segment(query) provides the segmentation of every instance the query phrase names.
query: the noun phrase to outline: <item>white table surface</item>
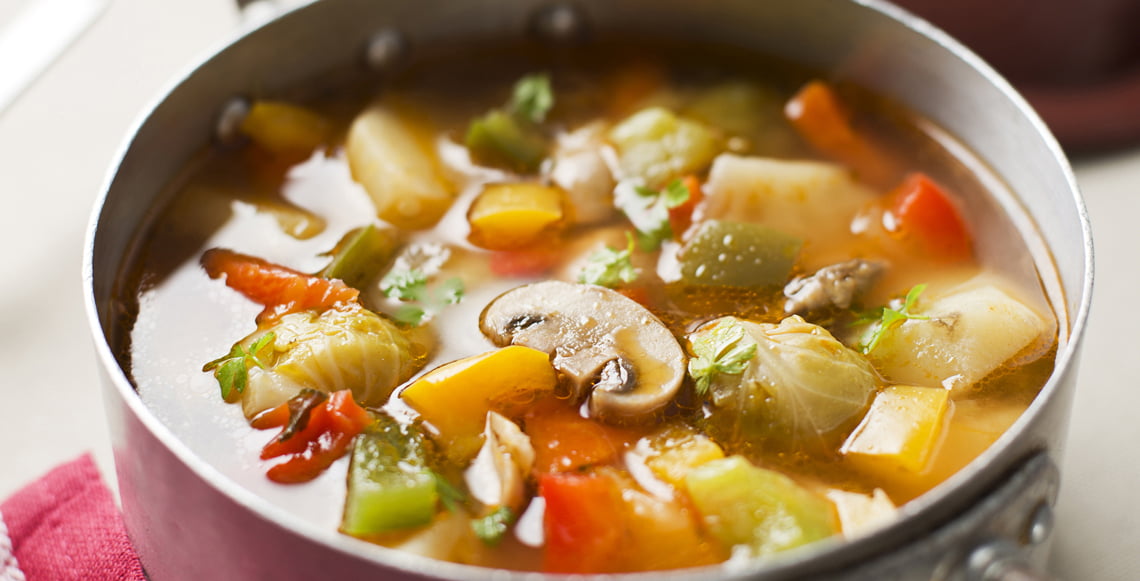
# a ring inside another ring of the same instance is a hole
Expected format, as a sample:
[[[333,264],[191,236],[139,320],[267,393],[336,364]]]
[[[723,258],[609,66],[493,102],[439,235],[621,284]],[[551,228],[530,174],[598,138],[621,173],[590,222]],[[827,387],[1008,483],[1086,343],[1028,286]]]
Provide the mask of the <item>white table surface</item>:
[[[83,235],[91,208],[112,158],[137,116],[175,75],[228,37],[238,26],[239,16],[231,0],[112,0],[100,19],[15,102],[0,114],[0,249],[0,383],[0,500],[60,463],[90,451],[109,481],[113,481],[112,462],[90,335],[84,316],[80,272]],[[1132,304],[1140,278],[1136,222],[1140,212],[1140,152],[1140,148],[1075,161],[1075,169],[1091,215],[1097,252],[1094,306],[1085,342],[1066,454],[1063,459],[1063,487],[1058,507],[1052,570],[1064,580],[1131,580],[1140,578],[1140,507],[1135,490],[1140,481],[1140,345],[1135,337],[1140,325],[1140,309]],[[0,0],[0,29],[18,13],[34,0]]]

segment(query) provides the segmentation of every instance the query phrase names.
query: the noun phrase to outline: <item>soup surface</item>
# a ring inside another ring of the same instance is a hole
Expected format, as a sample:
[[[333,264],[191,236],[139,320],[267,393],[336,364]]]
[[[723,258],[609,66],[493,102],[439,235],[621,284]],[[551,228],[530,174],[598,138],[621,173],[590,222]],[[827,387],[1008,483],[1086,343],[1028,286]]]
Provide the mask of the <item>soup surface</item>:
[[[992,181],[949,151],[936,127],[851,87],[829,83],[803,70],[710,47],[604,42],[593,48],[477,47],[462,61],[427,58],[380,83],[347,85],[329,93],[254,99],[237,143],[213,148],[191,163],[140,242],[121,291],[125,323],[120,356],[147,405],[194,451],[236,482],[309,521],[370,541],[436,558],[491,567],[562,572],[620,572],[696,566],[769,555],[836,535],[855,535],[891,521],[898,507],[931,489],[987,448],[1026,408],[1051,373],[1059,329],[1031,249]]]

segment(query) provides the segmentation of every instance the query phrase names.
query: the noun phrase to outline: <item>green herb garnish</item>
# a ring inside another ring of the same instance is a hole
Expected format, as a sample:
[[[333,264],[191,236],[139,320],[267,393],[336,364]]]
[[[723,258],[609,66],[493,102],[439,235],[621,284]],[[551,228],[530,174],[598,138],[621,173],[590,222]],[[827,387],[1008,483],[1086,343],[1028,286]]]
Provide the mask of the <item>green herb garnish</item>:
[[[736,320],[726,319],[719,322],[711,329],[696,334],[690,338],[692,352],[696,356],[689,360],[688,367],[689,374],[695,380],[695,389],[699,395],[704,395],[709,388],[713,377],[717,374],[739,375],[747,369],[748,364],[755,354],[757,349],[756,343],[750,340],[741,324]]]
[[[617,250],[607,246],[592,253],[588,258],[578,277],[579,283],[592,284],[613,288],[617,287],[621,283],[631,283],[638,277],[638,271],[632,265],[631,258],[634,247],[634,238],[628,231],[626,235],[628,244],[624,250]]]
[[[637,231],[639,246],[646,251],[653,251],[659,248],[663,241],[672,237],[673,233],[669,218],[669,211],[687,202],[692,195],[687,186],[679,178],[667,183],[665,188],[659,191],[644,186],[626,182],[619,184],[614,193],[616,206],[625,213]]]
[[[863,354],[868,354],[876,347],[888,331],[908,319],[925,320],[929,317],[912,314],[911,310],[926,287],[926,284],[919,284],[910,289],[905,298],[901,307],[897,310],[889,306],[885,306],[861,317],[851,325],[857,325],[870,323],[874,325],[872,333],[861,342],[860,349]]]
[[[554,103],[554,96],[549,77],[545,74],[532,74],[524,77],[517,81],[514,86],[511,99],[507,106],[511,113],[535,123],[543,122]]]
[[[482,518],[472,519],[471,526],[477,537],[490,546],[497,545],[505,535],[515,518],[509,507],[501,506]]]
[[[228,354],[212,361],[203,366],[203,371],[214,371],[215,377],[219,383],[223,398],[228,399],[234,390],[239,394],[244,392],[248,382],[248,369],[253,365],[265,369],[267,364],[260,358],[260,352],[275,340],[275,335],[271,330],[251,344],[248,350],[239,343],[234,345]]]
[[[452,277],[434,285],[429,284],[428,277],[418,269],[405,270],[391,271],[381,281],[380,288],[388,297],[409,303],[401,306],[393,313],[393,318],[402,323],[413,326],[418,326],[448,305],[460,303],[465,291],[464,282],[459,277]]]
[[[380,287],[386,296],[400,300],[413,301],[422,300],[427,291],[427,275],[419,269],[410,269],[408,270],[390,271],[381,282]]]

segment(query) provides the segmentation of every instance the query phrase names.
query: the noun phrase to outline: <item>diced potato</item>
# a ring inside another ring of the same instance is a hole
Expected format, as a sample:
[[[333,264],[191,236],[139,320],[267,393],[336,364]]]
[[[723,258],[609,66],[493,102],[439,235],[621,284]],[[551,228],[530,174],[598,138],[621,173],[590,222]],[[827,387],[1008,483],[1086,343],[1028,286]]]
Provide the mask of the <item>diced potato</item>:
[[[863,471],[891,480],[907,474],[917,474],[925,470],[943,434],[945,417],[949,406],[949,390],[939,388],[894,385],[886,388],[877,394],[868,412],[840,449],[846,461]]]
[[[851,219],[861,207],[875,198],[875,193],[855,181],[850,173],[839,165],[813,161],[793,161],[722,154],[714,161],[704,188],[705,200],[701,218],[761,223],[795,236],[817,239],[821,233],[849,233]]]
[[[666,185],[671,180],[704,170],[722,148],[719,136],[711,129],[698,122],[680,117],[666,109],[655,107],[642,110],[626,119],[612,129],[609,135],[619,154],[619,163],[625,178],[641,177],[649,188],[658,189]]]
[[[300,106],[276,101],[256,101],[240,125],[240,131],[251,139],[258,145],[275,154],[284,154],[305,155],[328,140],[332,132],[331,124],[318,114]]]
[[[543,232],[560,224],[563,217],[563,195],[560,189],[532,183],[489,184],[474,201],[468,214],[471,231],[469,239],[474,245],[493,250],[508,250],[524,248],[532,243]]]
[[[829,489],[824,495],[835,504],[844,535],[850,537],[876,528],[893,520],[897,514],[897,507],[882,489],[877,488],[870,494],[865,494],[836,489]]]
[[[481,445],[481,436],[488,411],[496,411],[508,417],[517,416],[526,405],[554,390],[557,383],[554,368],[546,353],[522,346],[510,346],[449,363],[431,371],[402,390],[399,395],[411,407],[418,412],[434,431],[438,441],[449,457],[458,461],[468,461]]]
[[[687,488],[709,531],[723,543],[736,549],[746,549],[751,556],[763,556],[807,544],[839,532],[834,505],[781,473],[753,466],[744,457],[732,456],[721,460],[714,460],[696,468],[686,478]]]
[[[683,487],[686,475],[694,468],[713,460],[723,459],[725,455],[721,447],[706,436],[694,430],[677,427],[659,432],[648,437],[646,441],[651,451],[644,462],[656,477],[678,488]]]
[[[433,226],[450,206],[454,198],[451,185],[443,178],[436,159],[430,148],[418,138],[414,128],[394,111],[382,105],[374,105],[358,115],[349,128],[346,145],[346,153],[353,178],[364,187],[375,203],[379,217],[398,227],[408,229],[421,229]]]
[[[1024,350],[1039,345],[1050,327],[1045,318],[998,287],[988,283],[978,286],[968,283],[958,289],[928,302],[920,300],[915,313],[927,319],[909,319],[884,333],[879,343],[868,355],[881,373],[894,382],[959,390],[969,387]]]

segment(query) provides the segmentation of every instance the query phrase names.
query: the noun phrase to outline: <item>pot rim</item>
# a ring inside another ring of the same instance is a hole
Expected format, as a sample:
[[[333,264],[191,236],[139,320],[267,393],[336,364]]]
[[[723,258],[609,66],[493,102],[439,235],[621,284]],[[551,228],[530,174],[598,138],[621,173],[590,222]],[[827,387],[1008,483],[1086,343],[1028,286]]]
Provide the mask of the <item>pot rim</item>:
[[[1068,340],[1059,348],[1053,373],[1029,406],[999,438],[969,464],[931,490],[900,507],[899,515],[889,524],[852,539],[841,540],[835,537],[767,558],[697,568],[622,574],[622,579],[644,577],[678,579],[706,578],[710,575],[765,575],[775,579],[794,572],[804,563],[827,558],[849,564],[890,554],[918,539],[905,535],[915,522],[934,515],[942,506],[962,501],[954,494],[1007,452],[1012,442],[1022,437],[1050,400],[1056,398],[1063,377],[1074,370],[1082,337],[1086,329],[1093,289],[1094,259],[1091,224],[1072,169],[1055,138],[1025,99],[998,73],[973,52],[930,23],[885,0],[849,0],[854,4],[928,39],[973,69],[1000,92],[1031,124],[1063,174],[1080,227],[1084,263],[1076,312],[1069,314]],[[278,19],[310,9],[318,1],[311,0],[291,7],[271,19],[244,26],[171,78],[135,119],[112,159],[89,218],[84,239],[82,270],[85,311],[95,345],[97,358],[117,394],[133,416],[183,464],[209,486],[261,518],[293,534],[349,556],[408,572],[447,578],[493,579],[524,578],[548,578],[549,574],[511,571],[440,561],[384,547],[308,523],[242,487],[192,452],[142,401],[124,370],[120,367],[101,324],[95,286],[94,260],[104,208],[122,164],[133,148],[136,137],[155,112],[184,83],[238,41],[274,24]],[[928,531],[942,525],[946,519],[940,517]],[[1061,299],[1054,306],[1066,306]]]

